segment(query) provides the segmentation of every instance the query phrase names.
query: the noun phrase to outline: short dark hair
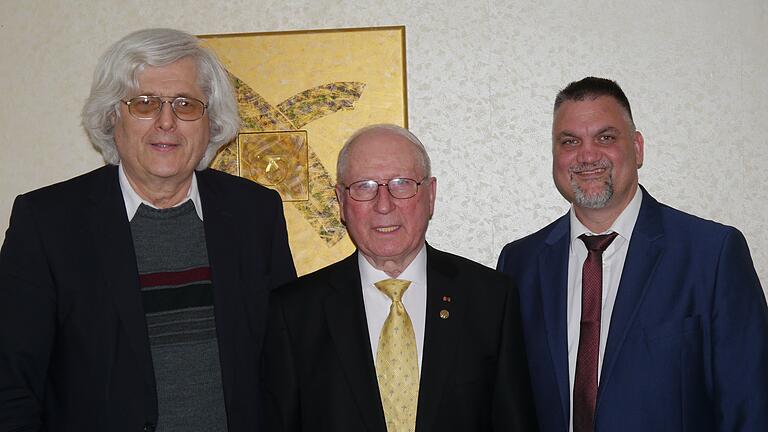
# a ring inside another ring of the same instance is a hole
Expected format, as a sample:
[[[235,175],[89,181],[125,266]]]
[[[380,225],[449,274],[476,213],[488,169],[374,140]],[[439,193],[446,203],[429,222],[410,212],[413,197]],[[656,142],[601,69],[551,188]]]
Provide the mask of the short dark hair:
[[[563,102],[568,101],[583,101],[587,99],[593,100],[602,96],[608,96],[612,97],[625,109],[631,124],[634,125],[630,104],[625,94],[619,85],[615,81],[605,78],[591,77],[587,77],[577,81],[572,82],[559,92],[555,99],[553,112],[556,111]]]

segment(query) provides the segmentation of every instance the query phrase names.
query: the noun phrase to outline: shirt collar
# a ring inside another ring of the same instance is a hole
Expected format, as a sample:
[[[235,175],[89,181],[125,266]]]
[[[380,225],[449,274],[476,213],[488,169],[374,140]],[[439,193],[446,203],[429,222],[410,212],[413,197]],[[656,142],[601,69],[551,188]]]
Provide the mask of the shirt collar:
[[[602,233],[593,233],[578,220],[572,205],[569,213],[570,221],[570,236],[571,244],[574,244],[575,240],[581,235],[586,233],[592,235],[603,234],[615,232],[628,242],[630,239],[639,214],[642,201],[642,193],[639,185],[633,198],[613,223],[609,229]]]
[[[158,208],[139,196],[130,184],[124,171],[122,164],[119,164],[118,169],[119,182],[121,189],[128,219],[130,221],[132,220],[139,207],[142,203],[153,208]],[[189,200],[193,201],[197,215],[202,222],[203,215],[199,191],[198,189],[195,172],[193,171],[191,184],[188,192],[186,198],[173,207],[179,206]]]
[[[423,287],[426,282],[426,271],[427,257],[425,244],[414,259],[396,279],[408,280]],[[361,282],[363,286],[371,286],[375,283],[382,280],[392,278],[384,272],[372,266],[364,256],[358,250],[358,262],[360,270]]]

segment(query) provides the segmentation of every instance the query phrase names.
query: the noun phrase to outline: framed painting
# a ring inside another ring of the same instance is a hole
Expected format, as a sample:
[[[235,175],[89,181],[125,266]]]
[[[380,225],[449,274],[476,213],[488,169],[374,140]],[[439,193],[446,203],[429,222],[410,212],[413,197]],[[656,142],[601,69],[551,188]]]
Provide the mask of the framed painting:
[[[306,274],[348,256],[354,249],[341,222],[334,190],[336,175],[336,157],[345,140],[356,130],[369,124],[390,123],[407,127],[407,107],[405,30],[403,26],[387,27],[215,35],[199,36],[220,58],[232,77],[243,123],[237,139],[223,148],[211,164],[214,168],[247,178],[277,191],[282,197],[293,257],[299,274]],[[232,236],[237,236],[237,227],[233,227]]]

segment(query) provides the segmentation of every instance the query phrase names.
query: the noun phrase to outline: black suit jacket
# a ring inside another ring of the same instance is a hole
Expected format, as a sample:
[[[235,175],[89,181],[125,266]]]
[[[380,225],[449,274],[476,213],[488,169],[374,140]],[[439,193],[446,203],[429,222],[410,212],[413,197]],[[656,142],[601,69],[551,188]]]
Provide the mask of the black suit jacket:
[[[73,179],[17,197],[0,256],[0,430],[95,431],[151,431],[158,418],[154,376],[132,238],[115,166],[107,166]],[[204,217],[204,227],[214,290],[214,303],[225,403],[231,432],[253,430],[258,421],[259,386],[258,371],[270,287],[295,277],[280,201],[277,194],[249,181],[211,170],[196,173]]]
[[[528,431],[536,429],[520,319],[517,293],[506,276],[466,259],[427,247],[427,303],[425,336],[416,425],[416,431]],[[357,253],[348,258],[280,288],[272,294],[265,350],[265,387],[272,406],[268,411],[271,431],[355,431],[386,432],[363,302]],[[451,314],[446,320],[439,317],[443,308]]]

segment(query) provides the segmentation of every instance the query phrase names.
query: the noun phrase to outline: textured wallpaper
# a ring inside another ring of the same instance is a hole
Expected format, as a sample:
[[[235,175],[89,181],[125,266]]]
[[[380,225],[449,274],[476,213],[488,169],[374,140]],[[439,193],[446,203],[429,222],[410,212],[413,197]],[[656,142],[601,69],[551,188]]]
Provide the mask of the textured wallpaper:
[[[633,1],[552,0],[548,2],[499,1],[346,1],[316,0],[260,1],[172,0],[158,1],[5,1],[0,16],[0,93],[5,103],[0,104],[0,231],[5,231],[13,200],[17,194],[91,170],[102,163],[100,155],[91,148],[80,125],[80,110],[88,91],[97,56],[112,42],[129,32],[143,27],[170,26],[201,34],[394,25],[406,25],[410,127],[428,147],[438,181],[438,203],[427,239],[434,245],[494,267],[501,246],[538,229],[566,211],[567,205],[554,188],[551,177],[550,131],[552,99],[566,83],[590,75],[611,77],[622,85],[632,103],[635,121],[645,137],[645,165],[640,172],[640,181],[658,200],[691,213],[738,227],[745,234],[764,288],[768,283],[768,189],[764,174],[768,161],[768,138],[764,130],[768,115],[768,4],[765,0]]]

